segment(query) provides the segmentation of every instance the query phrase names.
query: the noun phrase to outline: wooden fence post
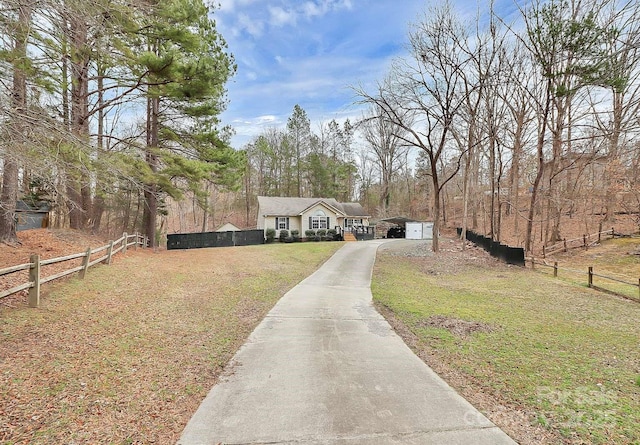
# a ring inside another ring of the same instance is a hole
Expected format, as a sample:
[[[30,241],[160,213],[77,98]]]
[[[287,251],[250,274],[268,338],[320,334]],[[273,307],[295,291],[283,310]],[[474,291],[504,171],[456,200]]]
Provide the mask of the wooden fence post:
[[[89,267],[89,265],[91,254],[91,248],[89,247],[86,252],[85,256],[83,260],[83,269],[79,271],[79,277],[80,279],[84,279],[87,271]]]
[[[112,260],[112,255],[114,243],[112,240],[109,245],[107,256],[107,259],[105,260],[105,264],[110,265]]]
[[[556,260],[554,263],[554,278],[557,278],[558,274],[558,263]]]
[[[531,258],[532,269],[535,269],[535,260],[533,254]]]
[[[542,246],[543,258],[546,258],[546,250],[545,245]]]
[[[588,271],[588,287],[591,288],[593,287],[593,267],[591,266],[589,266]]]
[[[134,250],[137,251],[138,249],[139,240],[139,236],[138,232],[135,232],[135,239]]]
[[[601,241],[602,224],[602,220],[599,224],[598,235],[598,243],[602,242]]]
[[[586,234],[583,234],[583,245],[586,251],[587,249],[588,251],[587,242],[587,238]]]
[[[29,271],[29,280],[34,283],[29,290],[28,301],[29,307],[35,308],[39,307],[40,299],[40,259],[38,254],[33,254],[30,258],[31,265]]]
[[[567,252],[568,251],[567,247],[567,243],[566,236],[563,241],[564,247],[564,252]]]
[[[128,236],[127,232],[124,232],[123,235],[123,246],[122,253],[125,254],[126,254],[127,250]]]

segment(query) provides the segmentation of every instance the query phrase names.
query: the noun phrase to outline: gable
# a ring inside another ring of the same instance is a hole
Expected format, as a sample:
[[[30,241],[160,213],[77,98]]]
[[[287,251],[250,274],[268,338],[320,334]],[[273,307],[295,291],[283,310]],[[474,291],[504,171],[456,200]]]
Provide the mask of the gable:
[[[338,217],[349,217],[370,218],[360,203],[340,203],[332,198],[314,198],[270,197],[258,196],[259,212],[259,218],[274,216],[299,216],[303,214],[307,214],[309,209],[321,204],[322,206]]]

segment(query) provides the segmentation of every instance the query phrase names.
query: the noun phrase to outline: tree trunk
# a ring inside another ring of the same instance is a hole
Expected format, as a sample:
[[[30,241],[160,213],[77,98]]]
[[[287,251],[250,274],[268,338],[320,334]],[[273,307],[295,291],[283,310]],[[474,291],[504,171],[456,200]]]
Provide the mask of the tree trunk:
[[[145,159],[150,169],[154,174],[158,172],[159,166],[159,159],[157,152],[159,141],[159,98],[155,97],[151,97],[147,99],[147,150]],[[143,231],[149,239],[150,247],[157,247],[156,234],[158,206],[157,197],[158,190],[156,184],[153,182],[145,185],[144,192],[144,198],[145,204],[143,214]]]
[[[618,154],[619,141],[622,128],[623,98],[623,93],[613,90],[613,111],[612,109],[613,118],[611,134],[609,140],[609,149],[607,165],[606,164],[604,173],[605,197],[605,216],[603,222],[611,223],[615,222],[615,213],[618,205],[616,180],[621,170],[620,160]]]
[[[4,159],[3,172],[2,191],[0,195],[0,242],[9,243],[14,243],[18,242],[16,231],[15,216],[15,210],[17,201],[19,176],[18,171],[18,163],[7,155]]]
[[[533,224],[539,189],[544,173],[544,146],[546,129],[550,110],[551,94],[551,80],[548,78],[546,86],[545,102],[543,114],[540,118],[538,131],[537,144],[537,152],[538,170],[532,188],[527,225],[527,230],[525,236],[525,251],[530,252],[532,248]]]
[[[26,52],[31,18],[31,6],[27,3],[18,5],[18,20],[15,27],[14,50],[16,57],[13,66],[12,106],[14,115],[9,123],[14,136],[13,143],[17,146],[21,145],[24,132],[22,128],[24,114],[26,113],[27,105],[26,72],[22,69],[22,64],[27,56]],[[8,153],[4,158],[2,188],[0,195],[0,242],[14,243],[18,241],[16,231],[15,214],[19,185],[19,168],[17,159]]]
[[[88,96],[90,55],[91,51],[88,42],[88,26],[83,17],[78,14],[73,16],[70,21],[71,43],[71,130],[76,140],[78,155],[67,161],[72,164],[71,171],[67,178],[67,188],[70,225],[72,229],[81,229],[85,227],[91,208],[91,197],[86,166],[82,164],[87,161],[83,155],[84,150],[89,146],[89,109]]]

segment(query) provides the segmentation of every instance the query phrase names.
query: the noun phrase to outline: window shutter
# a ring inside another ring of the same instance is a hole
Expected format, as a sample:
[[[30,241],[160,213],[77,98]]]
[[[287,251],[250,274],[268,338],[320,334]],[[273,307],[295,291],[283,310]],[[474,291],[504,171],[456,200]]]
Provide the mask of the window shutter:
[[[289,230],[290,218],[288,217],[287,216],[285,220],[286,222],[286,229]]]
[[[326,220],[327,229],[331,229],[330,221],[330,217],[328,216],[327,215]]]
[[[309,224],[308,229],[310,229],[311,231],[312,227],[312,218],[310,215],[309,220]]]

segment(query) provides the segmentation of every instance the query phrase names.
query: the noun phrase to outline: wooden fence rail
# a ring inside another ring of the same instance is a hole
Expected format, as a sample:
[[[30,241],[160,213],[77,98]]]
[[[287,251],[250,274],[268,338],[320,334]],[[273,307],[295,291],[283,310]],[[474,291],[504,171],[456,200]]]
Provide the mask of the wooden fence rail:
[[[561,251],[566,252],[570,249],[582,248],[587,249],[592,245],[596,243],[600,243],[603,238],[610,237],[615,237],[616,235],[614,228],[604,231],[600,228],[598,232],[594,234],[584,234],[582,237],[569,240],[565,239],[557,243],[550,246],[543,246],[542,251],[543,259],[547,256]]]
[[[633,301],[640,302],[640,279],[636,282],[630,282],[628,277],[620,278],[594,273],[594,270],[593,266],[589,266],[586,272],[587,278],[587,286],[594,289],[623,297]],[[628,295],[617,292],[594,285],[594,277],[638,288],[638,294],[637,299]],[[526,258],[531,264],[534,269],[536,265],[549,268],[553,268],[553,276],[557,278],[559,271],[564,271],[579,276],[585,274],[585,270],[581,271],[570,269],[560,268],[556,260],[552,265],[545,262],[536,261],[533,257]]]
[[[120,252],[125,253],[129,247],[137,248],[138,246],[147,247],[148,238],[137,233],[132,235],[124,233],[122,237],[104,246],[93,249],[89,248],[84,252],[51,259],[41,260],[38,254],[32,255],[29,263],[8,267],[0,270],[0,277],[29,269],[29,277],[27,282],[5,290],[0,291],[0,299],[24,290],[29,290],[28,302],[30,307],[38,307],[40,303],[40,285],[79,272],[79,278],[83,279],[88,268],[99,263],[111,264],[112,256]],[[41,267],[48,265],[69,261],[83,258],[82,265],[68,269],[47,277],[41,277]],[[91,261],[91,256],[105,251],[106,253]]]

